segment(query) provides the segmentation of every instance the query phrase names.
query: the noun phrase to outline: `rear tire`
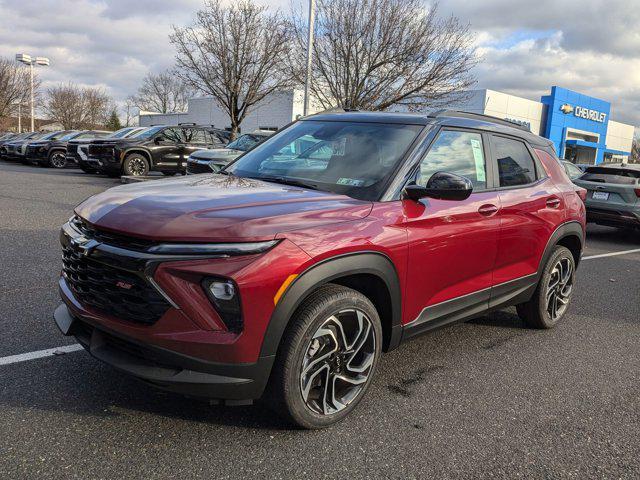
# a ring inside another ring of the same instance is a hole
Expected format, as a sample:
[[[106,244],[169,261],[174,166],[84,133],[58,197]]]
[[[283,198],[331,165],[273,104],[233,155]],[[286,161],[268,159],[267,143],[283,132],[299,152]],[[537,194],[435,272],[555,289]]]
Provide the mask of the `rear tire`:
[[[541,329],[549,329],[555,327],[565,314],[573,294],[573,288],[575,276],[575,261],[573,255],[566,247],[556,246],[545,266],[537,287],[531,299],[527,302],[516,306],[520,318],[524,320],[529,327]]]
[[[327,427],[340,421],[353,411],[365,395],[371,383],[380,357],[383,338],[379,315],[369,299],[357,291],[329,283],[311,294],[296,311],[282,339],[267,391],[266,398],[274,409],[289,421],[303,428],[314,429]]]
[[[123,169],[124,175],[131,176],[143,176],[148,175],[150,167],[149,168],[149,163],[145,156],[140,154],[134,153],[127,156],[124,161],[123,165]]]

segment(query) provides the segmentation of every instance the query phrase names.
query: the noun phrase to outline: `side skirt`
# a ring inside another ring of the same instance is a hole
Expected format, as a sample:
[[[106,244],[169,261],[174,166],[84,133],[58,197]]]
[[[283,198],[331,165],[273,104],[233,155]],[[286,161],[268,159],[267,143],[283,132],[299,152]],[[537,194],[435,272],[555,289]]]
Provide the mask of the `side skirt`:
[[[402,342],[422,334],[445,326],[450,324],[475,318],[487,312],[528,301],[532,296],[537,286],[537,274],[535,273],[499,285],[433,305],[426,307],[415,320],[403,326],[402,337]]]

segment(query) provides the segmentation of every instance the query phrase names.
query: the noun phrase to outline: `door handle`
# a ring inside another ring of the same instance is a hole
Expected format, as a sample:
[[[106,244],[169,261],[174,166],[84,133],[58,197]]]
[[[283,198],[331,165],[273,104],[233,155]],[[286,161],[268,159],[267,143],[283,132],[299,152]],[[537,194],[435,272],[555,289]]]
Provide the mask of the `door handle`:
[[[490,216],[494,215],[498,211],[498,207],[492,204],[485,204],[481,206],[480,206],[478,210],[478,211],[481,215],[489,217]]]
[[[547,199],[546,203],[547,207],[552,208],[557,208],[560,206],[561,200],[557,197],[554,196]]]

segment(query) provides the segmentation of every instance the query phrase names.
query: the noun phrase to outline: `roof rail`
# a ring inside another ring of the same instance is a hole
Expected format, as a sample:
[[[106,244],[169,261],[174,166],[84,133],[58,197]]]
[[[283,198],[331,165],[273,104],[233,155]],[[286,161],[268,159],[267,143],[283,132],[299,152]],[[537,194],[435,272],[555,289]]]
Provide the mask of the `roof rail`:
[[[489,115],[463,111],[442,109],[442,110],[435,111],[428,114],[428,118],[452,117],[481,120],[510,127],[519,129],[525,131],[530,132],[529,128],[516,122]]]

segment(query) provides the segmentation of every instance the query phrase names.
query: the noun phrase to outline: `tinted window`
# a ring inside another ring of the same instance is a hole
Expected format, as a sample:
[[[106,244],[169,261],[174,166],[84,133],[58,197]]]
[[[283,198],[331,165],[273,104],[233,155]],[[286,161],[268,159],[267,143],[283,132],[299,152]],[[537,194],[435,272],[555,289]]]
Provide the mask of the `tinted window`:
[[[536,180],[536,173],[534,161],[525,144],[521,141],[500,137],[494,136],[492,141],[498,166],[500,186],[505,187],[517,186],[532,183]]]
[[[638,183],[638,179],[640,179],[640,170],[635,170],[622,168],[600,167],[589,167],[581,178],[583,180],[602,183],[621,184],[633,184]]]
[[[432,175],[437,172],[447,172],[456,174],[467,178],[473,183],[474,189],[486,189],[486,165],[484,155],[482,138],[481,134],[469,132],[455,131],[443,131],[439,135],[426,156],[422,161],[416,182],[418,185],[425,186]]]
[[[314,185],[318,189],[344,194],[361,199],[375,199],[379,197],[391,173],[421,130],[420,126],[392,124],[314,121],[310,120],[297,122],[274,136],[266,139],[231,165],[228,170],[240,177],[289,179]]]
[[[165,141],[177,143],[184,143],[183,133],[182,129],[168,128],[163,130],[162,134],[165,140]]]
[[[186,138],[187,143],[204,145],[210,143],[207,138],[205,131],[201,129],[184,129],[184,133]]]
[[[583,174],[582,170],[570,163],[566,162],[564,164],[566,171],[571,180],[577,178]]]

